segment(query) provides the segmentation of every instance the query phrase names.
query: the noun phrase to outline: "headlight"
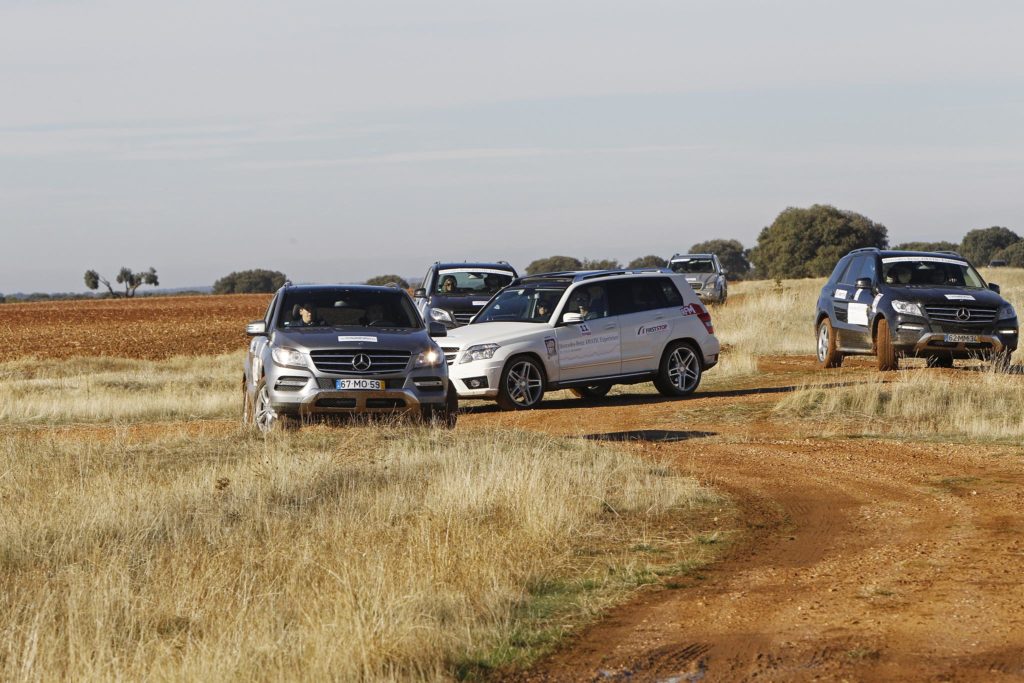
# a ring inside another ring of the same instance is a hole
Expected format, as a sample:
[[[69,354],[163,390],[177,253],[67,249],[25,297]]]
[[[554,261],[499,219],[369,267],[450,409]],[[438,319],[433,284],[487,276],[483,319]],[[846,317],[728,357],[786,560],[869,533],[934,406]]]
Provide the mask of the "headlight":
[[[442,322],[453,322],[452,318],[449,312],[443,309],[436,308],[432,308],[430,312],[430,316],[433,321]]]
[[[460,360],[460,364],[475,361],[491,359],[500,346],[497,344],[483,344],[469,347],[464,351]]]
[[[1004,302],[1000,308],[998,318],[999,320],[1003,320],[1017,317],[1016,316],[1015,309],[1009,302]]]
[[[445,357],[442,349],[436,345],[418,354],[415,363],[415,367],[435,367],[445,364]]]
[[[925,317],[920,304],[898,300],[892,300],[892,308],[898,313],[920,317]]]
[[[307,367],[305,356],[300,351],[286,347],[272,348],[272,356],[273,360],[276,364],[284,366],[303,367]]]

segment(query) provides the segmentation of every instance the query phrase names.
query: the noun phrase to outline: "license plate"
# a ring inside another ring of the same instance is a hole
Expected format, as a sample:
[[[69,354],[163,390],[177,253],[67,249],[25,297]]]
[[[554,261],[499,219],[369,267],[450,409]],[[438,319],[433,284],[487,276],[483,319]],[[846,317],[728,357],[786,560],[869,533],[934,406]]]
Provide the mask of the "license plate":
[[[336,379],[336,390],[380,390],[384,388],[382,380],[370,379]]]
[[[979,340],[978,336],[974,335],[956,334],[948,334],[944,337],[945,342],[958,343],[977,343]]]

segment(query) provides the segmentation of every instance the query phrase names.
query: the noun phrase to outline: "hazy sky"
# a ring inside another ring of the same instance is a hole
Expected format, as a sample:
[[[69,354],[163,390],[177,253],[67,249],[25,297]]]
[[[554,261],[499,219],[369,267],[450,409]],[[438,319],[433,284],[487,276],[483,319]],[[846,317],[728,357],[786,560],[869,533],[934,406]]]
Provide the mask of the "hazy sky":
[[[357,281],[385,272],[420,276],[432,260],[506,259],[518,266],[554,253],[623,260],[650,253],[669,255],[707,238],[738,238],[748,247],[784,207],[830,203],[887,224],[892,241],[959,239],[967,229],[998,224],[1024,233],[1024,2],[642,1],[290,1],[0,0],[0,292],[82,290],[87,267],[112,276],[120,266],[157,268],[163,287],[207,285],[232,270],[263,267],[285,271],[294,281]]]

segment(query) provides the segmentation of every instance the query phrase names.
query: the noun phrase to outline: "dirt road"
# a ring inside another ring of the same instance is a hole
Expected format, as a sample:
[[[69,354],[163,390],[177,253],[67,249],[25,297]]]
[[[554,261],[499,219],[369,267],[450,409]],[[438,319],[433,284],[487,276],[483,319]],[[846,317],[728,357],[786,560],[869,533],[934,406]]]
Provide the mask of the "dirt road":
[[[822,438],[810,428],[771,417],[770,408],[794,382],[814,376],[811,358],[779,361],[747,389],[703,393],[685,402],[667,401],[651,396],[615,396],[580,410],[578,400],[552,401],[540,410],[522,414],[495,413],[484,409],[463,416],[464,424],[504,423],[561,434],[599,436],[629,431],[636,440],[629,447],[672,461],[677,467],[730,494],[740,507],[746,528],[737,530],[725,559],[679,589],[657,589],[642,593],[517,679],[531,681],[928,680],[1024,680],[1024,586],[1021,581],[1024,552],[1024,477],[1020,447]],[[836,381],[855,381],[873,371],[865,367],[842,370]]]

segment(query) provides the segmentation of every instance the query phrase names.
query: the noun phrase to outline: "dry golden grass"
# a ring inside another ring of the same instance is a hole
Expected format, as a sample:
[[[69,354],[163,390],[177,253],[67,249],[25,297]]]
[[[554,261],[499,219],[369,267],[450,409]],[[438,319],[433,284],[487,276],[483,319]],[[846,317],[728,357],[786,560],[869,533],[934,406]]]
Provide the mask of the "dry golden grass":
[[[239,412],[242,355],[231,354],[214,357],[179,357],[164,361],[149,361],[108,357],[64,360],[26,358],[0,364],[0,425],[159,421],[196,418],[214,418],[235,417]]]
[[[707,379],[711,385],[734,377],[755,374],[757,370],[757,358],[764,356],[814,353],[813,317],[818,295],[825,280],[821,279],[783,280],[778,286],[774,281],[749,281],[730,284],[730,296],[725,305],[710,308],[716,333],[723,347],[719,365],[708,374]]]
[[[437,680],[526,657],[549,645],[554,636],[654,576],[659,565],[676,572],[710,554],[707,547],[682,531],[659,541],[659,556],[631,551],[667,524],[679,524],[718,499],[710,492],[650,461],[590,442],[509,430],[436,431],[410,424],[310,428],[266,439],[231,427],[196,430],[186,420],[147,430],[127,427],[126,421],[181,416],[167,408],[120,409],[153,393],[192,399],[191,383],[176,376],[204,370],[233,389],[235,359],[215,358],[150,364],[100,359],[40,368],[11,364],[0,365],[3,396],[16,395],[9,385],[57,376],[57,382],[33,384],[37,409],[8,408],[0,442],[0,679],[351,680]],[[52,426],[76,399],[63,398],[77,364],[82,375],[113,384],[109,401],[74,420],[95,420],[92,425]],[[215,388],[205,418],[237,409],[237,395]],[[46,418],[35,413],[48,399],[59,404]],[[123,382],[147,382],[143,392],[124,392]]]
[[[862,382],[845,386],[807,386],[785,397],[776,407],[776,415],[795,416],[815,421],[817,432],[834,435],[855,435],[876,434],[913,437],[932,436],[945,439],[1019,442],[1024,435],[1024,375],[982,370],[975,372],[948,373],[925,369],[904,370],[894,376],[873,376]]]

